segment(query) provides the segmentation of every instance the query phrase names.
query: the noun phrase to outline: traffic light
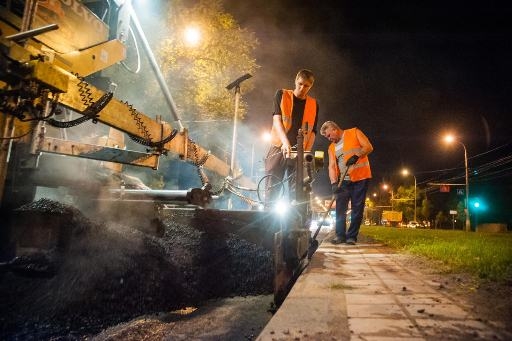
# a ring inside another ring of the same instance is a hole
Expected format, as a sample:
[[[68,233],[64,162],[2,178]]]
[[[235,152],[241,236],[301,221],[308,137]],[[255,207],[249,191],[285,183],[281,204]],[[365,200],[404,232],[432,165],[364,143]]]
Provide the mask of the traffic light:
[[[470,203],[470,209],[481,212],[481,211],[485,211],[487,210],[487,206],[485,201],[478,197],[474,197],[469,199]]]

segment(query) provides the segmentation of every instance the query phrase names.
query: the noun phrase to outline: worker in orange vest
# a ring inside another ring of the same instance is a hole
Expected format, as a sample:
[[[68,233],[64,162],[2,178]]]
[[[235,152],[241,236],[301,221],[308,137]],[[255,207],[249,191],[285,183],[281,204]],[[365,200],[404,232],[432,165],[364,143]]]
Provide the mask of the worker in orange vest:
[[[314,143],[317,129],[317,120],[319,107],[316,99],[308,95],[308,93],[312,87],[314,82],[314,75],[310,70],[302,69],[297,74],[295,78],[295,86],[294,90],[282,89],[277,90],[275,95],[273,115],[273,123],[271,133],[271,145],[265,159],[266,185],[266,193],[265,200],[267,208],[273,202],[277,200],[283,186],[283,179],[285,175],[289,176],[294,172],[294,162],[287,162],[291,155],[292,147],[296,147],[298,131],[301,127],[304,134],[304,151],[311,151]]]
[[[331,242],[335,244],[346,243],[352,245],[356,243],[363,216],[365,201],[369,182],[372,175],[368,155],[373,151],[373,147],[366,135],[359,128],[354,128],[343,130],[334,121],[327,121],[321,126],[320,131],[321,135],[327,138],[331,143],[328,149],[329,164],[328,168],[328,172],[332,188],[336,201],[336,236]],[[351,205],[351,212],[350,227],[346,229],[347,212],[349,201]],[[343,179],[339,178],[344,175]]]

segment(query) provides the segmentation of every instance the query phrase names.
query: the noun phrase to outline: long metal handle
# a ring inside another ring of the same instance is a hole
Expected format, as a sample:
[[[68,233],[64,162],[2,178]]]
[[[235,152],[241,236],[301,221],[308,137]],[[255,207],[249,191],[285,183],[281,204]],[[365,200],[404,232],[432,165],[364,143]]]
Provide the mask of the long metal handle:
[[[323,217],[314,234],[312,238],[312,241],[316,240],[316,238],[329,213],[336,198],[336,196],[333,192],[332,197],[332,198],[328,207],[328,209],[324,213]],[[339,190],[346,175],[349,167],[346,167],[344,172],[342,176],[340,178],[337,185],[337,190]]]

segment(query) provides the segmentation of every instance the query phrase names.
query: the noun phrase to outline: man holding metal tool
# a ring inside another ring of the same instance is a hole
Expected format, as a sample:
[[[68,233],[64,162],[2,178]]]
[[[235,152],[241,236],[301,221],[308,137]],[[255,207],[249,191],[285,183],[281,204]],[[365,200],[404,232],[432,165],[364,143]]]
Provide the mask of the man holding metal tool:
[[[343,130],[334,121],[327,121],[321,126],[320,133],[331,142],[328,149],[329,162],[328,171],[333,193],[336,200],[336,237],[331,241],[333,244],[346,243],[352,245],[356,243],[363,215],[367,189],[371,176],[371,172],[369,160],[367,155],[373,151],[373,147],[366,135],[359,128],[354,128]],[[347,211],[349,202],[351,203],[351,219],[348,231],[346,228]]]
[[[316,99],[308,95],[308,93],[312,87],[314,82],[314,75],[310,70],[302,69],[297,74],[295,78],[295,86],[294,90],[282,89],[277,90],[274,99],[273,122],[271,133],[271,146],[265,159],[265,170],[267,175],[266,188],[266,205],[276,200],[282,188],[282,183],[285,173],[290,174],[293,170],[292,164],[286,160],[291,157],[292,147],[296,146],[298,130],[302,128],[304,135],[304,151],[311,151],[315,138],[317,126],[318,106]]]

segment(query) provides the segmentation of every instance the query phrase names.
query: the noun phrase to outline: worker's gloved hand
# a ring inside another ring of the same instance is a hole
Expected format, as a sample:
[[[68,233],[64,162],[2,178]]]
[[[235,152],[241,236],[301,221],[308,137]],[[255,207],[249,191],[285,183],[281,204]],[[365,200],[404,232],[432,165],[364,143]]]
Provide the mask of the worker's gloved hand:
[[[347,167],[353,165],[358,161],[359,157],[360,156],[358,156],[354,154],[355,155],[353,155],[346,161],[346,165]]]
[[[281,145],[281,150],[285,158],[290,158],[291,156],[291,152],[292,148],[289,143],[283,143],[282,147]]]
[[[334,193],[335,195],[338,191],[339,190],[338,183],[332,183],[331,186],[333,195]]]

